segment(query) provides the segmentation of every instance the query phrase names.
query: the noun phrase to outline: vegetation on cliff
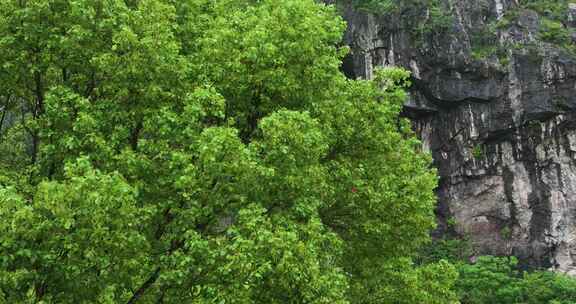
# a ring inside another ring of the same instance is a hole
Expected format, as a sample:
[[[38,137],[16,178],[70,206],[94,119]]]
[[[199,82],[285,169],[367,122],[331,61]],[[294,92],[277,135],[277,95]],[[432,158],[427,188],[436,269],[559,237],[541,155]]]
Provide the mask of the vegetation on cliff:
[[[410,32],[416,42],[420,43],[432,35],[439,35],[448,30],[453,24],[453,16],[447,12],[447,8],[441,0],[340,0],[342,4],[350,2],[356,9],[388,18],[398,27],[406,29]]]

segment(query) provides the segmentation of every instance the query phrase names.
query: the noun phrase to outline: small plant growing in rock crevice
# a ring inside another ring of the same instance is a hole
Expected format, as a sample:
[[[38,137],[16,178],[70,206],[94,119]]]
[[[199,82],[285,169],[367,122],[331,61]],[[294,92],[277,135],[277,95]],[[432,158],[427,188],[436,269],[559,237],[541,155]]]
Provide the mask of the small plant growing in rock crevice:
[[[476,159],[480,159],[483,157],[484,153],[484,149],[482,145],[480,144],[478,144],[473,147],[471,152],[473,157]]]
[[[510,227],[508,226],[504,226],[500,231],[500,236],[501,238],[506,240],[510,240],[512,236],[512,231]]]
[[[456,219],[454,217],[450,217],[446,220],[446,224],[449,229],[454,229],[456,225]]]

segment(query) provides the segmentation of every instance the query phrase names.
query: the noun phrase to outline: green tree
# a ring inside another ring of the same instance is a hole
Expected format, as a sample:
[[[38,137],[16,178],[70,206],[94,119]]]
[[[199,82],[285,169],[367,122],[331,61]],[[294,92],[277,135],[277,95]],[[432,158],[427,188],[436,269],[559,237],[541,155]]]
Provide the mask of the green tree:
[[[444,262],[420,268],[413,267],[411,257],[428,239],[428,231],[433,225],[435,172],[429,169],[430,157],[418,152],[418,143],[405,120],[399,118],[409,74],[399,69],[382,70],[374,81],[347,80],[338,69],[347,49],[338,47],[345,25],[334,8],[308,0],[182,0],[32,0],[28,1],[4,0],[0,1],[0,98],[17,103],[17,118],[7,131],[12,136],[0,142],[4,172],[0,177],[0,303],[448,303],[455,298],[449,289],[456,275],[452,267]]]

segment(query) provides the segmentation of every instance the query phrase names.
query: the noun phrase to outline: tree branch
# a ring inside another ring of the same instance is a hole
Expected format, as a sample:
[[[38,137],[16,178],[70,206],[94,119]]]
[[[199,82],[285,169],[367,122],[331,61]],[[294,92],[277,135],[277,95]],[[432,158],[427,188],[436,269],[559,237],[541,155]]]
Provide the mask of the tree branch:
[[[133,151],[137,151],[138,149],[138,144],[141,131],[143,127],[143,123],[142,119],[139,119],[136,124],[136,126],[132,129],[130,137],[130,145]]]
[[[2,131],[6,115],[6,114],[8,110],[8,106],[10,98],[8,95],[6,104],[2,110],[2,115],[0,119],[0,141],[1,143],[2,135]]]
[[[133,295],[129,301],[128,300],[127,304],[133,304],[137,302],[154,283],[155,283],[159,276],[161,268],[159,266],[152,274],[143,284]]]

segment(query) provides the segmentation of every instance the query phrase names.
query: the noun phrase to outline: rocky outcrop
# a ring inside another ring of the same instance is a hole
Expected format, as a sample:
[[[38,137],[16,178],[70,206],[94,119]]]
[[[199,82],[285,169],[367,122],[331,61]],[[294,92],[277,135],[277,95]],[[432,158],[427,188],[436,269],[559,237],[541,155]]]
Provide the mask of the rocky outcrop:
[[[576,275],[576,57],[562,46],[541,41],[543,16],[537,12],[521,8],[514,0],[446,0],[442,10],[452,16],[452,26],[442,33],[432,31],[424,36],[417,36],[402,15],[378,16],[358,11],[349,5],[342,10],[349,25],[345,40],[351,47],[352,53],[344,62],[344,70],[351,77],[371,78],[375,67],[389,65],[402,66],[412,71],[414,85],[404,113],[413,120],[415,130],[422,140],[424,148],[431,152],[441,177],[438,195],[440,203],[438,209],[439,227],[437,233],[454,233],[471,238],[479,254],[515,255],[529,265],[545,267]],[[565,27],[576,26],[576,8],[572,7],[567,12]]]

